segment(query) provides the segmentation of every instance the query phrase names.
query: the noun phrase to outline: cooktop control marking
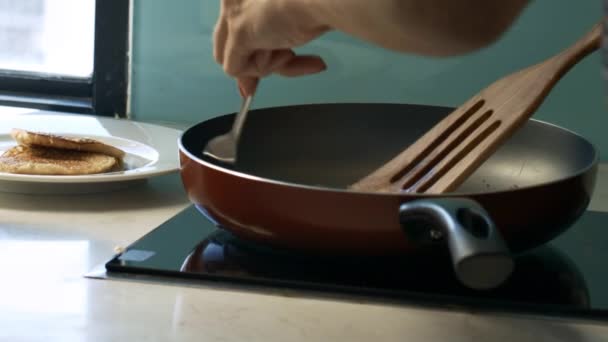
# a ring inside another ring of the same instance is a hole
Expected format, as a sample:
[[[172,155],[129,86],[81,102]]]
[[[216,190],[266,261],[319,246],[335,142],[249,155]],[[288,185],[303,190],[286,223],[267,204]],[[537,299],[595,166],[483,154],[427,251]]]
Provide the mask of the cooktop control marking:
[[[146,260],[156,254],[154,251],[150,251],[134,249],[130,249],[117,258],[122,261],[128,261],[141,262]]]

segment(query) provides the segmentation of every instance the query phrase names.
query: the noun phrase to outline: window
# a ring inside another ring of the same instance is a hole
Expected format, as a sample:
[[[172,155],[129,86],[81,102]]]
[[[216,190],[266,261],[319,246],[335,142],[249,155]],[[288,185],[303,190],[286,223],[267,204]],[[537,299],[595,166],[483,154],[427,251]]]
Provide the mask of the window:
[[[0,105],[124,117],[127,111],[130,0],[0,0]]]

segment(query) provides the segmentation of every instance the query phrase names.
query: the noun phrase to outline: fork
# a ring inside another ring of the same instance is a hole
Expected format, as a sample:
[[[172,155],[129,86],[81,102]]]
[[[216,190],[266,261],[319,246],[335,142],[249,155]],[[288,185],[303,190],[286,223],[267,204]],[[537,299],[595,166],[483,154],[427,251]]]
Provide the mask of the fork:
[[[236,115],[233,125],[230,131],[224,134],[215,137],[208,142],[203,151],[203,155],[210,157],[224,164],[232,165],[236,163],[238,145],[242,130],[244,124],[251,104],[253,99],[253,94],[243,97],[240,110]]]
[[[598,23],[585,35],[574,44],[560,53],[544,61],[499,79],[474,96],[438,123],[401,153],[367,176],[348,187],[353,191],[428,193],[443,193],[452,191],[457,188],[520,127],[530,118],[560,78],[577,63],[600,46],[602,23]]]

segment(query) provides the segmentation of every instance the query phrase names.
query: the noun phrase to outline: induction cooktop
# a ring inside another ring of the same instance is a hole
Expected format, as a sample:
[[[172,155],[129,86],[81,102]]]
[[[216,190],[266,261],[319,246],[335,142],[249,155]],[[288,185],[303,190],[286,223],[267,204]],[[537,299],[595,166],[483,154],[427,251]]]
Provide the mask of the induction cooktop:
[[[461,285],[453,274],[449,257],[440,253],[429,255],[372,257],[345,257],[309,255],[259,245],[239,239],[220,227],[193,204],[160,225],[113,257],[105,266],[108,275],[146,275],[175,280],[181,279],[203,283],[247,284],[278,289],[285,288],[334,294],[403,301],[411,304],[467,311],[487,311],[597,320],[608,320],[608,213],[588,211],[567,231],[549,243],[515,257],[515,270],[509,279],[500,287],[490,290],[472,290]]]

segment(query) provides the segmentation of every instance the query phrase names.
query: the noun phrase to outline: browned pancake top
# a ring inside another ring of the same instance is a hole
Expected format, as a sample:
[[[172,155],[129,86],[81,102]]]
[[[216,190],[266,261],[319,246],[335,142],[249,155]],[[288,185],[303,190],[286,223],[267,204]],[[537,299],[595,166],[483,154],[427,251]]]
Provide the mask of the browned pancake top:
[[[35,147],[40,146],[48,147],[58,149],[93,152],[105,154],[119,158],[124,158],[125,152],[115,147],[93,139],[78,137],[69,137],[46,133],[34,132],[16,128],[11,130],[11,135],[20,145],[31,146]]]
[[[0,171],[13,173],[26,174],[51,175],[68,175],[91,174],[112,171],[120,164],[115,157],[98,153],[48,148],[24,146],[19,145],[7,150],[0,158]]]

